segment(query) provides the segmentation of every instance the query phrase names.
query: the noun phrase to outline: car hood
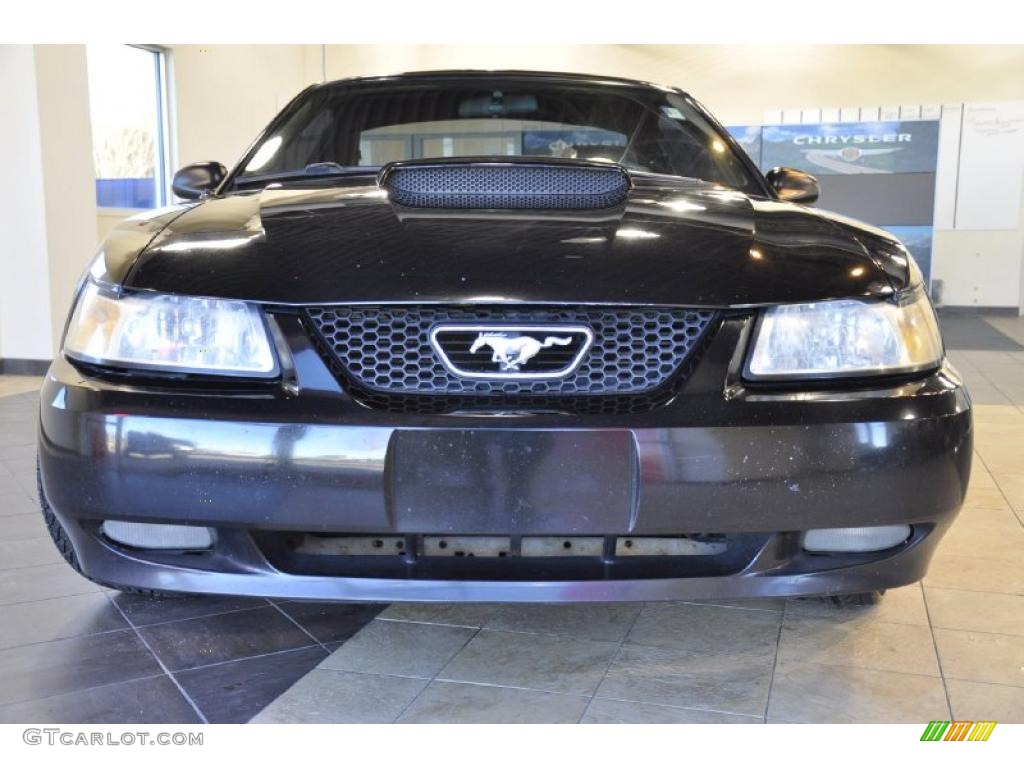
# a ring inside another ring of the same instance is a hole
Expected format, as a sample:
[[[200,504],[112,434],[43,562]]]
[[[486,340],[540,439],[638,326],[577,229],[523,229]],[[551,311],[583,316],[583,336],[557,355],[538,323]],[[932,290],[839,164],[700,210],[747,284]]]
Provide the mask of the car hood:
[[[215,198],[148,218],[146,224],[128,222],[113,234],[104,253],[106,274],[125,288],[240,299],[279,304],[409,302],[619,303],[717,307],[746,306],[887,294],[905,287],[909,278],[906,251],[884,231],[811,208],[756,198],[696,180],[636,173],[627,200],[618,206],[600,210],[501,211],[412,209],[393,205],[386,191],[368,178],[349,179],[340,186],[309,188],[273,188]]]

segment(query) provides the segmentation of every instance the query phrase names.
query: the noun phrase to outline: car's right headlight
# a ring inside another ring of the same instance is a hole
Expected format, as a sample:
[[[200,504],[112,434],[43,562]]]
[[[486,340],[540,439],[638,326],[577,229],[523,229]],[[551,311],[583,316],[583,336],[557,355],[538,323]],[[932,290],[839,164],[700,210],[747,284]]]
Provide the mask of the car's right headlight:
[[[944,354],[941,337],[934,311],[923,289],[918,288],[885,300],[837,300],[776,306],[765,310],[759,321],[745,373],[747,378],[755,380],[817,379],[840,377],[858,377],[919,372],[938,367]]]
[[[157,371],[206,374],[222,376],[271,377],[278,375],[277,361],[262,313],[258,307],[241,301],[143,292],[121,295],[88,279],[78,297],[65,337],[63,350],[68,358],[96,365]]]

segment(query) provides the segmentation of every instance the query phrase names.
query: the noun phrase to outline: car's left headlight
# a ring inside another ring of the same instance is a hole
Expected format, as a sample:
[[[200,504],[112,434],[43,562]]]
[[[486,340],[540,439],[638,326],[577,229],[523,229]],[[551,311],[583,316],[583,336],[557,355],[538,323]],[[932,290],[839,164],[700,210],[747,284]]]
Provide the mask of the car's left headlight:
[[[816,379],[839,377],[858,377],[919,372],[937,367],[943,358],[943,346],[934,310],[921,287],[885,300],[835,300],[812,303],[775,306],[765,310],[759,321],[745,373],[747,377],[755,380]]]
[[[279,372],[262,311],[247,302],[166,294],[140,293],[120,295],[87,279],[77,300],[64,340],[64,353],[71,359],[98,365],[172,372],[253,377],[273,377]]]

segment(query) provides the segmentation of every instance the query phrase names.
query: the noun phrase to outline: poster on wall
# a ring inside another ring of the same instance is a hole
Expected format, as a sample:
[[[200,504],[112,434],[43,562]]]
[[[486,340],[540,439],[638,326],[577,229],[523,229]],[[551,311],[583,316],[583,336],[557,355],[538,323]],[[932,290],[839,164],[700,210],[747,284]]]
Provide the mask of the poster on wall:
[[[766,170],[776,166],[797,167],[816,175],[934,173],[937,165],[939,121],[905,121],[896,122],[829,123],[812,125],[780,125],[763,127],[761,138],[761,167]]]

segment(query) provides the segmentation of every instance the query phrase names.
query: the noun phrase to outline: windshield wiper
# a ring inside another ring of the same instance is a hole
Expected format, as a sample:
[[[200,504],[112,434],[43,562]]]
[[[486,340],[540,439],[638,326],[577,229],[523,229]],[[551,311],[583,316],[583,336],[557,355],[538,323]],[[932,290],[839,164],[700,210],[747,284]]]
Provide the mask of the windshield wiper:
[[[345,166],[332,162],[320,162],[307,165],[304,169],[296,169],[264,174],[244,174],[235,179],[235,186],[263,184],[271,182],[292,181],[306,181],[331,177],[362,175],[375,175],[380,171],[380,166]]]

